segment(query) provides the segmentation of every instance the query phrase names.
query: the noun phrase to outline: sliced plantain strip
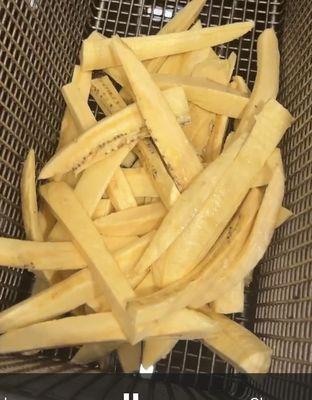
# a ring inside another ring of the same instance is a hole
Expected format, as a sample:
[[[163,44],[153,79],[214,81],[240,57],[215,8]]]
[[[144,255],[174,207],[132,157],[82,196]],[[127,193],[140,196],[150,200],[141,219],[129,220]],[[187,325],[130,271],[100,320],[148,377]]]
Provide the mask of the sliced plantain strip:
[[[140,60],[144,60],[159,57],[191,51],[228,42],[242,36],[253,28],[254,22],[240,22],[216,27],[203,28],[202,30],[193,32],[189,31],[183,32],[141,37],[126,38],[122,40],[136,55]],[[115,57],[111,47],[112,39],[100,39],[95,41],[85,40],[82,45],[80,56],[80,60],[83,70],[88,70],[101,69],[122,64]]]
[[[120,60],[122,64],[136,98],[137,103],[150,133],[165,162],[170,173],[178,187],[182,189],[186,188],[192,179],[201,171],[202,167],[200,162],[194,150],[187,140],[182,129],[177,122],[174,116],[161,92],[153,81],[150,75],[142,63],[137,59],[132,51],[124,45],[120,39],[115,38],[112,43],[117,56]],[[166,133],[170,130],[170,136]]]

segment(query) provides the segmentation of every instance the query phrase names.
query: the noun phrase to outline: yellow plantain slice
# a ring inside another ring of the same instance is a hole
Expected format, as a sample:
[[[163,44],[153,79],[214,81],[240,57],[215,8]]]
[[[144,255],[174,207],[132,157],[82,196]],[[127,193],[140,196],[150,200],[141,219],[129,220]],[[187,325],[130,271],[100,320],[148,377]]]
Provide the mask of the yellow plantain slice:
[[[205,28],[199,31],[190,31],[150,36],[126,38],[122,41],[134,52],[138,59],[143,60],[191,51],[228,42],[242,36],[253,28],[254,22],[238,22],[221,26]],[[100,39],[95,41],[85,40],[82,45],[80,56],[81,65],[83,70],[101,69],[114,66],[121,64],[114,54],[111,47],[112,39]]]
[[[153,139],[163,158],[166,165],[178,188],[185,189],[193,178],[201,171],[202,167],[196,153],[186,138],[183,131],[169,107],[167,102],[142,63],[137,59],[132,51],[124,45],[120,39],[115,38],[112,43],[117,56],[121,62],[136,98],[137,104],[144,119],[147,127]]]

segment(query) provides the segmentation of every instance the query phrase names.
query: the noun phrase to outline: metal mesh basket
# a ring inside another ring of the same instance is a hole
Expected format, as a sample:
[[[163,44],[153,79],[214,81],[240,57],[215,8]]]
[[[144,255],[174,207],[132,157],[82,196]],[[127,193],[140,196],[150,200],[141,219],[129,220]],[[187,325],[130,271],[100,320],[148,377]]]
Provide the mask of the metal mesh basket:
[[[265,257],[257,268],[252,286],[247,294],[245,312],[234,317],[245,324],[274,349],[271,372],[312,372],[311,359],[312,350],[311,337],[311,274],[311,210],[312,206],[311,185],[312,166],[311,111],[312,8],[309,0],[209,0],[200,15],[203,25],[216,25],[249,19],[256,20],[256,29],[241,39],[216,49],[221,56],[227,56],[232,49],[237,53],[239,62],[235,72],[242,75],[252,88],[256,72],[256,40],[260,32],[267,27],[274,26],[280,39],[282,66],[280,100],[296,117],[296,121],[284,139],[282,145],[287,181],[285,204],[295,215],[283,227],[279,228]],[[21,221],[19,183],[22,162],[31,146],[35,149],[39,168],[52,154],[56,147],[64,104],[59,88],[70,80],[82,38],[94,29],[108,36],[115,34],[126,36],[153,34],[188,1],[155,0],[1,0],[1,71],[1,103],[0,116],[2,124],[0,135],[0,234],[10,237],[23,237],[24,233]],[[160,362],[157,367],[158,372],[195,372],[195,382],[200,372],[229,372],[229,366],[197,342],[180,342],[167,359]],[[0,310],[5,308],[27,297],[30,293],[33,278],[32,274],[24,271],[2,268],[0,272]],[[0,371],[11,365],[10,370],[35,370],[44,362],[39,359],[28,360],[8,357],[0,360]],[[67,359],[70,350],[59,351],[44,353],[51,359]],[[118,364],[112,363],[111,371],[118,371]]]

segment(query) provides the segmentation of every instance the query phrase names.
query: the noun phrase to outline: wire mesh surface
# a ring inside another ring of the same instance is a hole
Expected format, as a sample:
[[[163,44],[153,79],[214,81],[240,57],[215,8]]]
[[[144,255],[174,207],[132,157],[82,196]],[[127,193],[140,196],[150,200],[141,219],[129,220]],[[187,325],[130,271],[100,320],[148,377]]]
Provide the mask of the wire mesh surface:
[[[312,20],[310,0],[287,1],[281,0],[212,0],[207,2],[200,16],[203,25],[215,25],[244,20],[256,20],[256,29],[241,39],[217,48],[218,53],[225,57],[232,51],[237,52],[239,62],[236,68],[236,73],[242,74],[252,88],[256,72],[256,38],[265,27],[274,26],[281,40],[282,60],[281,100],[298,119],[284,140],[282,149],[285,162],[287,181],[286,206],[292,209],[295,215],[291,220],[278,230],[266,256],[257,270],[256,278],[246,297],[245,313],[235,318],[251,328],[274,349],[272,372],[311,371],[311,272],[308,267],[311,260],[311,134],[311,20]],[[115,34],[126,36],[153,34],[179,9],[185,5],[187,1],[133,0],[62,0],[55,2],[44,0],[0,0],[1,8],[1,104],[0,116],[3,126],[0,135],[1,144],[0,161],[0,224],[1,234],[11,237],[23,237],[20,210],[19,184],[21,164],[31,146],[35,149],[39,168],[51,155],[55,149],[64,105],[59,88],[70,79],[83,34],[95,29],[108,36]],[[163,372],[225,372],[230,367],[197,342],[179,342],[170,356],[158,364],[157,370]],[[25,271],[1,269],[0,274],[0,307],[4,308],[28,296],[33,276]],[[54,359],[65,355],[61,352],[50,351],[49,356]],[[115,363],[111,369],[119,370]],[[197,373],[195,380],[201,379]]]

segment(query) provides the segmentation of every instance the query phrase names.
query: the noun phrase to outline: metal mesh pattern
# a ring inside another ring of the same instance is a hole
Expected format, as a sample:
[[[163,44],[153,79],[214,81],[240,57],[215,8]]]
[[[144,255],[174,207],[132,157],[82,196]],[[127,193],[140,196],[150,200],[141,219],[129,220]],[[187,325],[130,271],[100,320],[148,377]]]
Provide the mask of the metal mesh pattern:
[[[259,284],[255,324],[254,331],[274,349],[272,370],[278,372],[312,372],[312,272],[311,268],[312,250],[312,212],[312,188],[311,184],[312,172],[312,126],[311,117],[312,97],[311,93],[312,85],[312,9],[310,0],[296,2],[288,1],[286,9],[281,46],[282,50],[282,63],[280,101],[296,116],[296,121],[283,140],[282,148],[286,174],[286,194],[284,203],[295,215],[276,232],[273,242],[259,268]]]
[[[1,101],[0,116],[2,127],[0,134],[0,224],[1,234],[12,237],[22,237],[23,233],[21,221],[19,186],[21,167],[29,149],[34,147],[39,167],[52,155],[57,141],[61,118],[64,108],[62,97],[59,88],[70,79],[89,11],[89,1],[81,0],[62,0],[55,2],[44,0],[0,0],[1,12],[1,67],[0,71],[1,91],[0,95]],[[2,269],[0,273],[0,305],[2,309],[26,297],[31,286],[32,275],[18,270],[10,271]]]
[[[284,141],[283,150],[287,176],[287,191],[285,203],[296,215],[278,231],[246,299],[245,313],[235,317],[242,322],[255,330],[274,350],[272,371],[308,371],[308,364],[311,351],[311,305],[311,273],[308,269],[308,263],[311,258],[311,229],[311,200],[309,182],[311,175],[311,139],[308,135],[311,130],[310,110],[311,104],[311,8],[309,0],[288,1],[280,0],[209,0],[201,13],[202,24],[211,26],[249,19],[256,20],[256,29],[241,39],[217,49],[221,56],[228,56],[232,50],[237,53],[239,61],[236,72],[244,76],[251,88],[254,81],[256,70],[256,58],[255,45],[258,34],[267,27],[274,26],[281,38],[283,62],[281,100],[298,119]],[[157,0],[91,0],[91,5],[85,0],[62,0],[55,2],[44,0],[0,0],[3,10],[1,23],[4,27],[1,43],[1,104],[0,117],[4,127],[1,132],[0,173],[0,224],[1,234],[20,238],[23,234],[20,215],[19,182],[21,164],[29,148],[34,147],[40,165],[51,156],[55,147],[64,105],[58,88],[69,80],[86,23],[88,31],[95,29],[109,36],[116,33],[122,36],[156,33],[159,29],[177,10],[185,5],[187,1]],[[158,370],[164,372],[223,372],[228,370],[228,366],[197,342],[180,342],[169,357],[158,365]],[[18,271],[0,270],[0,307],[5,307],[27,296],[32,275]],[[282,35],[283,10],[285,21]],[[56,355],[51,350],[51,358]]]

